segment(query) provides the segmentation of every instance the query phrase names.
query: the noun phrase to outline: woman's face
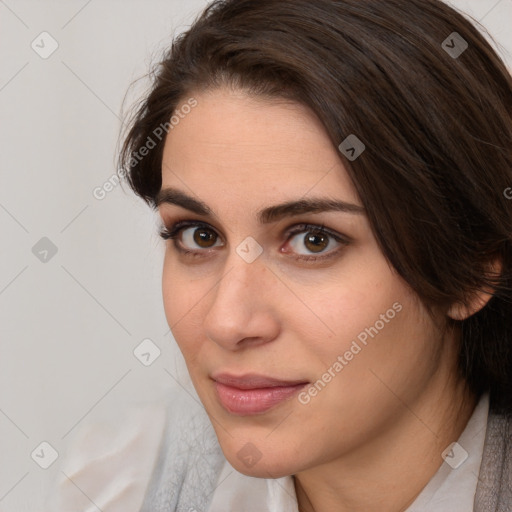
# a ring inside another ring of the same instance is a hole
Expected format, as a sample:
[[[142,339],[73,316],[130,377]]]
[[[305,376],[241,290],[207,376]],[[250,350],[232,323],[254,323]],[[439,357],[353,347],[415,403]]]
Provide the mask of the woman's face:
[[[416,295],[388,264],[377,244],[364,211],[338,153],[317,118],[302,105],[254,98],[224,88],[194,95],[197,103],[168,134],[163,155],[160,216],[169,230],[178,221],[188,221],[174,239],[167,241],[163,273],[163,294],[166,317],[187,364],[193,384],[211,420],[226,458],[239,472],[260,477],[282,477],[360,453],[378,445],[378,438],[431,393],[438,374],[448,367],[439,334]],[[223,373],[224,385],[213,380]]]

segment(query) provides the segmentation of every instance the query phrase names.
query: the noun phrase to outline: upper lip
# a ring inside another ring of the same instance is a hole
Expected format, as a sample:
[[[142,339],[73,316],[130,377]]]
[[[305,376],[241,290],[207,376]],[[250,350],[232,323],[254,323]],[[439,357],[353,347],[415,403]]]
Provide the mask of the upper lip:
[[[254,374],[247,374],[239,376],[235,376],[227,373],[216,373],[211,376],[212,379],[222,384],[238,388],[239,389],[254,389],[284,386],[291,386],[299,384],[305,384],[309,381],[301,380],[284,380],[266,376]]]

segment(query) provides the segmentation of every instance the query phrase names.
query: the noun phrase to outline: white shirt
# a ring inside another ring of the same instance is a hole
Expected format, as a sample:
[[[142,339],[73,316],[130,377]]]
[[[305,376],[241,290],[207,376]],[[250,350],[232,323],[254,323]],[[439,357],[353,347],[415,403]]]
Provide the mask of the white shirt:
[[[124,512],[138,512],[142,504],[146,488],[159,453],[159,447],[165,427],[165,410],[160,403],[149,403],[125,409],[114,408],[97,419],[82,426],[75,435],[66,452],[62,453],[56,463],[56,478],[46,497],[45,510],[49,512]]]
[[[472,512],[485,439],[489,409],[489,394],[483,394],[458,441],[449,447],[443,453],[444,462],[413,503],[407,508],[406,512]],[[265,479],[250,477],[239,473],[226,460],[218,479],[218,483],[207,512],[299,512],[293,479],[289,476],[276,479]]]

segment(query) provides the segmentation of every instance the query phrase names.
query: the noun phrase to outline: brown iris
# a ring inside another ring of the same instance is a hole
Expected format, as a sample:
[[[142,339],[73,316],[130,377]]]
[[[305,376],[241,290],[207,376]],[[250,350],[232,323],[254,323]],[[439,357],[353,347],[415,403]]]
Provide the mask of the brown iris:
[[[196,229],[193,236],[194,242],[198,244],[198,246],[205,248],[210,247],[215,244],[216,238],[217,235],[212,231],[205,228],[200,229]]]
[[[329,237],[321,233],[309,232],[305,238],[304,243],[307,248],[312,252],[320,252],[324,250],[328,245]]]

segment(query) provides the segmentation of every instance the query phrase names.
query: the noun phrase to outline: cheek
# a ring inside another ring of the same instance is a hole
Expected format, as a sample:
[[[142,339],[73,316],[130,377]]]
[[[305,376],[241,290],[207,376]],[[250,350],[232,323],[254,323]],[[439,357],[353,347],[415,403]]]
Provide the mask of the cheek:
[[[411,294],[410,290],[393,272],[382,258],[371,258],[357,265],[346,265],[352,271],[322,278],[324,284],[317,290],[302,290],[301,295],[306,297],[305,304],[309,307],[295,312],[294,322],[302,327],[305,340],[314,340],[314,351],[322,362],[332,364],[332,359],[350,349],[352,342],[359,339],[364,346],[365,338],[371,339],[369,332],[375,334],[375,323],[380,334],[391,331],[399,316],[396,309],[400,309],[399,303],[410,300]]]
[[[309,376],[312,384],[300,398],[300,413],[304,415],[304,437],[314,439],[315,449],[324,453],[330,453],[338,448],[343,451],[351,443],[363,443],[379,432],[383,424],[389,421],[403,409],[403,403],[413,403],[417,396],[426,388],[438,363],[435,352],[436,334],[423,309],[419,306],[415,296],[407,289],[395,289],[391,292],[378,295],[360,295],[361,307],[349,307],[352,303],[348,295],[338,295],[339,305],[344,305],[347,309],[340,313],[335,324],[335,316],[331,316],[331,325],[335,325],[336,333],[328,339],[308,338],[308,350],[301,355],[311,370]],[[356,432],[353,425],[359,425]]]
[[[319,312],[315,317],[295,314],[296,325],[301,325],[301,338],[307,348],[303,355],[304,360],[309,361],[312,380],[320,379],[328,384],[329,390],[321,393],[316,406],[336,407],[339,402],[350,403],[362,414],[361,403],[372,403],[371,409],[381,405],[386,397],[393,399],[386,386],[401,393],[415,393],[430,377],[436,360],[435,349],[439,335],[417,297],[407,284],[381,259],[369,261],[359,270],[332,281],[332,285],[322,287],[322,293],[310,294],[308,304],[312,311]]]
[[[178,345],[188,364],[189,360],[193,355],[198,353],[198,346],[200,342],[201,325],[200,318],[202,314],[201,309],[204,299],[209,287],[200,281],[187,278],[187,274],[175,264],[171,264],[170,258],[166,257],[162,277],[162,292],[164,309],[167,322]]]
[[[410,289],[402,286],[396,286],[380,293],[360,294],[361,305],[355,304],[348,295],[338,297],[338,306],[346,306],[345,311],[337,308],[339,317],[331,316],[330,321],[336,333],[323,343],[310,344],[310,361],[316,361],[314,377],[328,383],[324,392],[322,382],[316,387],[321,391],[314,407],[335,411],[342,404],[352,415],[371,428],[371,417],[387,417],[399,403],[397,395],[407,402],[412,400],[426,386],[438,363],[439,335],[423,307]]]

